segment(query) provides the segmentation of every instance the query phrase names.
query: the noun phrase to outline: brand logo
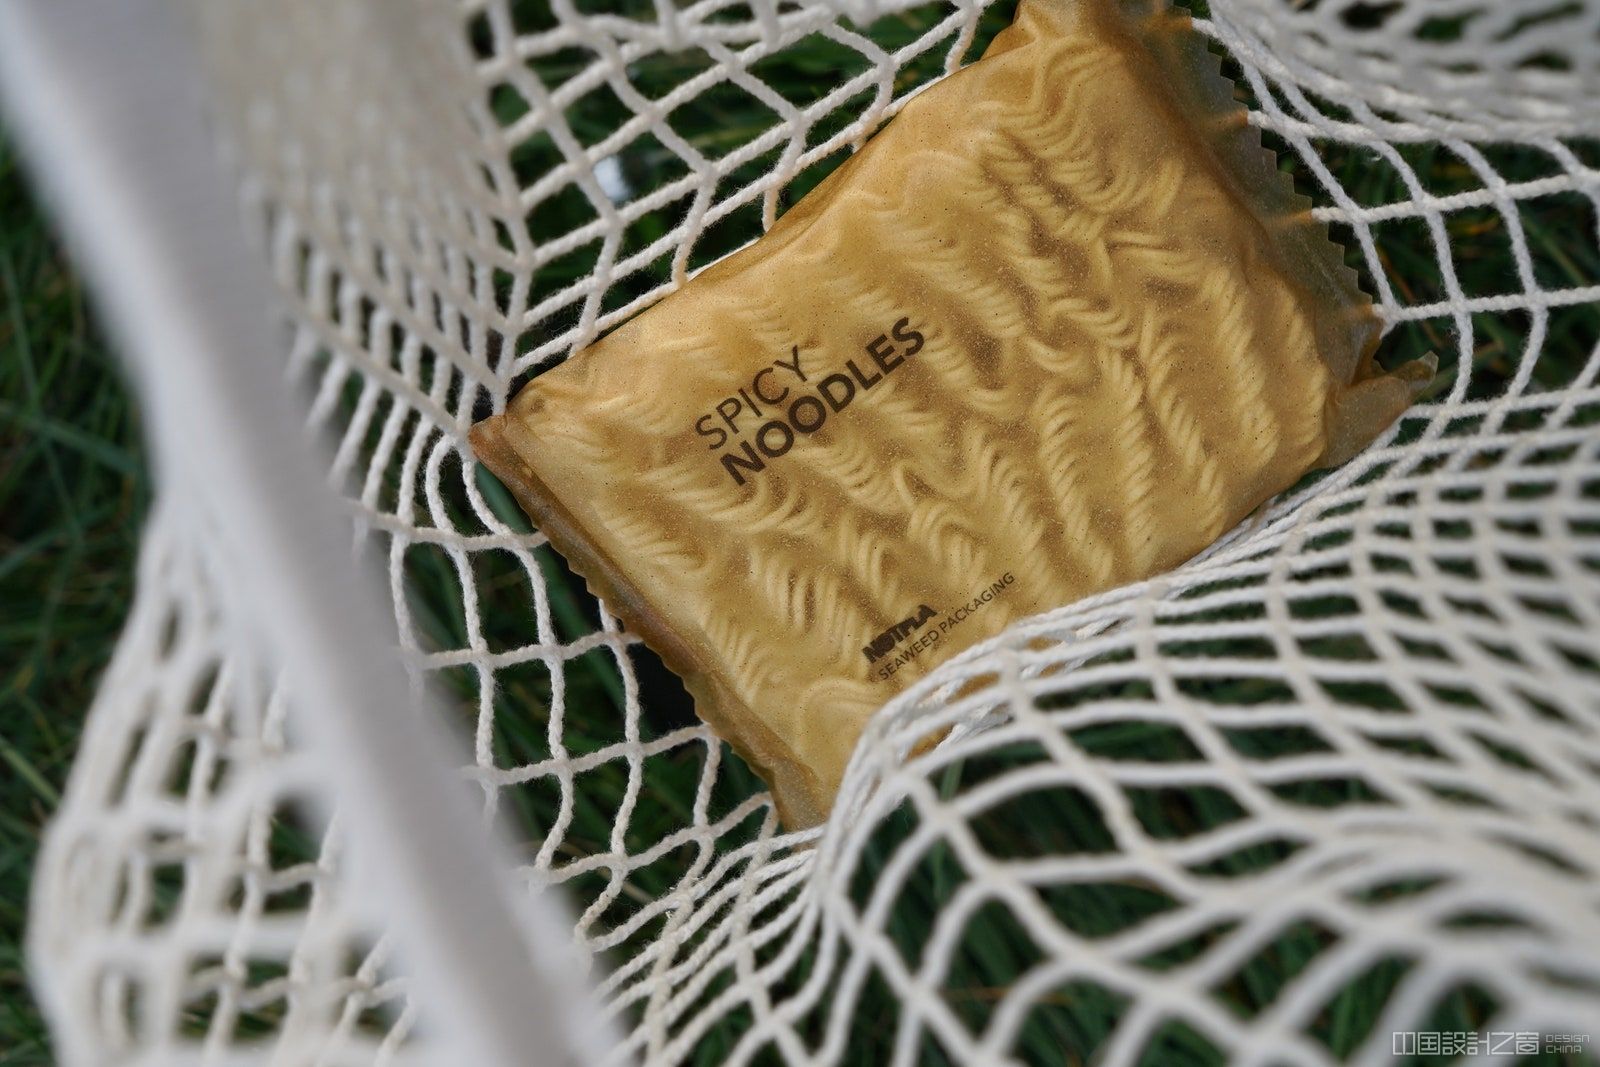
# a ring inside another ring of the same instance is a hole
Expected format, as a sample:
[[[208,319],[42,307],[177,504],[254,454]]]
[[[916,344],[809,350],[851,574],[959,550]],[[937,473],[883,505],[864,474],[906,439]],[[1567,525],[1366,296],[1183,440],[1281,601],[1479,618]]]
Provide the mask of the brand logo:
[[[932,608],[923,603],[914,614],[890,626],[861,649],[869,663],[876,662],[909,636],[917,631],[937,614]]]

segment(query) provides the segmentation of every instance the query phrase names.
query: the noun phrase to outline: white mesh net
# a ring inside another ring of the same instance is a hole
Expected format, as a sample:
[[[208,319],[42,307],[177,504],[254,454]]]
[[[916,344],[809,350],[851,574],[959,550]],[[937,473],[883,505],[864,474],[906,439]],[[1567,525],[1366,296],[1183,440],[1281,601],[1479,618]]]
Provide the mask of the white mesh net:
[[[1347,247],[1387,325],[1386,362],[1437,350],[1443,368],[1430,396],[1352,464],[1296,488],[1179,572],[1036,619],[945,668],[873,720],[827,827],[781,834],[759,783],[691,716],[639,643],[587,600],[505,494],[466,454],[465,430],[525,380],[753,237],[919,88],[973,58],[1009,13],[975,2],[576,3],[229,3],[194,5],[251,212],[294,312],[291,375],[307,387],[309,422],[337,436],[332,472],[364,539],[386,553],[400,644],[472,716],[475,783],[522,835],[529,885],[553,880],[574,896],[601,999],[628,1037],[616,1056],[660,1062],[1052,1063],[1096,1050],[1104,1063],[1388,1061],[1397,1032],[1568,1033],[1600,1020],[1600,350],[1600,150],[1600,2],[1214,0],[1196,24],[1227,56],[1257,125]],[[342,882],[337,835],[301,816],[296,799],[312,792],[259,667],[211,591],[196,486],[171,483],[147,537],[137,606],[91,719],[36,881],[35,978],[79,1063],[373,1062],[419,1055],[407,982]],[[920,740],[953,724],[948,741],[912,758]]]

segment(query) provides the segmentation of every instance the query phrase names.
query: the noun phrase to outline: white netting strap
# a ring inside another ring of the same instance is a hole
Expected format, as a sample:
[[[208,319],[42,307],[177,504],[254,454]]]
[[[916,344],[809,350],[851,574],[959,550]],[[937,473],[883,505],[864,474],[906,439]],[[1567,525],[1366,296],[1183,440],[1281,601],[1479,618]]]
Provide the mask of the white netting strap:
[[[1367,105],[1366,128],[1387,140],[1434,139],[1442,135],[1484,141],[1594,135],[1600,126],[1591,103],[1600,91],[1600,60],[1589,46],[1600,32],[1600,10],[1581,4],[1370,3],[1365,0],[1339,0],[1313,5],[1289,5],[1270,0],[1224,0],[1211,6],[1226,16],[1230,46],[1237,56],[1260,68],[1290,74],[1296,83],[1334,101]]]
[[[856,757],[834,823],[808,836],[781,834],[759,785],[645,673],[646,653],[603,609],[589,611],[509,499],[474,469],[463,435],[526,372],[592,338],[772,222],[789,188],[798,190],[1001,22],[964,3],[893,4],[879,23],[847,3],[657,3],[633,16],[498,0],[461,5],[203,5],[252,214],[295,314],[291,375],[309,388],[309,421],[339,436],[331,471],[364,535],[387,552],[394,613],[410,669],[447,687],[474,725],[471,779],[492,809],[519,819],[528,888],[559,882],[581,902],[575,937],[603,961],[601,996],[629,1032],[615,1056],[660,1062],[1048,1062],[1070,1046],[1110,1061],[1389,1062],[1391,1033],[1450,1025],[1573,1030],[1600,1004],[1595,897],[1600,584],[1600,357],[1593,340],[1600,179],[1592,144],[1555,138],[1593,129],[1594,4],[1557,5],[1529,38],[1476,47],[1516,21],[1505,4],[1216,1],[1199,27],[1236,61],[1257,124],[1358,259],[1399,355],[1433,348],[1447,367],[1436,396],[1350,465],[1281,498],[1178,573],[1028,621],[884,710]],[[149,652],[150,629],[136,621],[117,683],[103,692],[61,833],[83,857],[53,852],[39,883],[62,969],[43,968],[59,1026],[82,1033],[85,1062],[259,1061],[312,1049],[345,1063],[427,1055],[425,983],[402,982],[377,942],[329,919],[356,904],[320,827],[300,852],[260,850],[243,831],[196,834],[197,861],[286,888],[279,948],[318,967],[316,983],[197,958],[202,931],[248,939],[255,908],[217,914],[207,878],[178,883],[178,909],[147,928],[122,927],[65,891],[79,862],[153,866],[165,845],[121,830],[155,809],[103,785],[123,767],[163,765],[192,730],[179,699],[193,671]],[[145,956],[164,1011],[154,1039],[117,1027],[113,1006],[133,988],[79,981],[109,947]],[[211,601],[202,575],[155,563],[139,612]],[[265,798],[302,781],[286,755],[228,743]],[[183,777],[190,827],[232,826],[241,803]],[[783,82],[773,67],[803,49],[827,49],[840,68],[814,86]],[[722,139],[706,135],[707,116],[732,99],[760,119]],[[238,639],[197,608],[202,644],[242,663]],[[201,511],[164,503],[173,538],[202,541]],[[1369,1002],[1361,1028],[1331,1035],[1325,1017]],[[1528,76],[1527,59],[1556,44],[1571,66]],[[1478,11],[1455,41],[1431,18]],[[1487,77],[1451,70],[1466,41]],[[1360,27],[1380,7],[1391,10],[1384,38]],[[254,819],[293,824],[281,806]],[[253,1046],[241,1019],[272,1036]]]

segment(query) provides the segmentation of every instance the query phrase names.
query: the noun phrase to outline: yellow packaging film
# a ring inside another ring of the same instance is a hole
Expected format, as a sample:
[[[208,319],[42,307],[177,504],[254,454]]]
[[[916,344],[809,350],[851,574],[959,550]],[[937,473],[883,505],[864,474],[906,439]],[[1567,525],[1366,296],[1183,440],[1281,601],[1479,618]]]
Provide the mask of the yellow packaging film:
[[[1311,468],[1342,461],[1392,422],[1431,369],[1417,364],[1385,376],[1372,363],[1378,323],[1335,247],[1273,164],[1189,22],[1156,2],[1028,0],[981,60],[924,92],[760,239],[521,390],[505,413],[475,427],[472,444],[590,587],[685,680],[701,716],[767,779],[791,828],[825,819],[855,743],[873,711],[953,655],[1029,616],[1181,564]]]

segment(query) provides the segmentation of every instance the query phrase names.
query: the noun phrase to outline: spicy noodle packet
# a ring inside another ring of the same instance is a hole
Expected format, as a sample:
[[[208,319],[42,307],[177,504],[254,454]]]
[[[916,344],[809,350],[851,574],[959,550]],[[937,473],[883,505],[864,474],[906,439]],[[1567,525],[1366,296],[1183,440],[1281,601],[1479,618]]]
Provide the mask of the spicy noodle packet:
[[[1149,0],[1026,0],[981,60],[928,89],[755,242],[525,387],[503,413],[474,427],[472,445],[596,594],[685,680],[700,715],[767,780],[791,829],[826,819],[856,741],[873,711],[946,660],[1023,618],[1180,565],[1309,470],[1342,462],[1390,425],[1433,371],[1423,360],[1386,375],[1373,362],[1379,324],[1337,249],[1275,166],[1187,18]]]

